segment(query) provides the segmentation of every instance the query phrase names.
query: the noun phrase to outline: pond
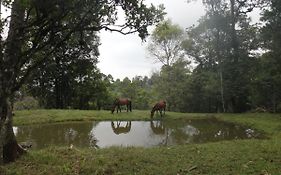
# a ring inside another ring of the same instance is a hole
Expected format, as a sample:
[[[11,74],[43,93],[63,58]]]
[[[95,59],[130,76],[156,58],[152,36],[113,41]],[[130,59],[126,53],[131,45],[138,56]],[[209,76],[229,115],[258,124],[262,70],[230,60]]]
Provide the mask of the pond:
[[[32,149],[38,149],[43,148],[49,145],[64,146],[68,146],[73,145],[77,147],[85,147],[102,148],[112,146],[135,146],[148,147],[161,146],[180,145],[194,143],[203,143],[224,140],[258,138],[263,138],[263,134],[253,129],[243,126],[220,121],[214,118],[208,119],[184,120],[163,121],[161,120],[147,121],[122,121],[80,122],[62,123],[14,127],[15,134],[19,143],[23,142],[32,144]]]

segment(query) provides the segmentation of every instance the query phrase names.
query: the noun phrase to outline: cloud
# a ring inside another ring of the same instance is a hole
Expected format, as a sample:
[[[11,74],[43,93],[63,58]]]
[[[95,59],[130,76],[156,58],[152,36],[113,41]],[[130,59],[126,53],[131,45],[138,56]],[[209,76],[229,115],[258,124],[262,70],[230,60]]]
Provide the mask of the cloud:
[[[143,43],[137,34],[127,35],[125,36],[118,33],[111,33],[107,31],[101,31],[101,40],[102,44],[100,47],[100,54],[98,66],[104,74],[111,74],[115,79],[119,78],[122,79],[125,77],[131,78],[138,75],[145,76],[149,76],[152,71],[159,70],[161,66],[161,64],[153,62],[155,61],[147,58],[147,54],[145,48],[147,43]],[[173,23],[178,24],[182,27],[186,28],[196,23],[199,18],[204,14],[204,9],[201,0],[194,2],[188,3],[184,0],[177,0],[173,1],[169,0],[146,0],[148,4],[152,3],[156,5],[163,4],[166,8],[167,18],[171,19]]]

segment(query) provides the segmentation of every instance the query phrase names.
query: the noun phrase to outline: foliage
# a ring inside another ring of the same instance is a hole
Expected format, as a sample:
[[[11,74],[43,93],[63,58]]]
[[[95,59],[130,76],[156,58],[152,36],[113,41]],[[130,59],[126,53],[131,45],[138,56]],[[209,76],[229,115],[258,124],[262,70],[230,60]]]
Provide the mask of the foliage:
[[[39,108],[39,104],[37,100],[33,97],[29,96],[27,96],[25,97],[19,101],[16,101],[14,104],[14,110],[22,110],[37,109]]]
[[[13,118],[11,104],[12,99],[16,91],[20,90],[30,77],[37,71],[40,73],[36,83],[31,84],[34,86],[39,86],[36,91],[45,91],[35,94],[39,96],[48,95],[55,95],[56,100],[52,101],[48,97],[47,102],[56,102],[48,106],[55,106],[58,108],[64,108],[70,105],[68,100],[73,92],[68,91],[69,87],[75,85],[75,92],[78,97],[75,108],[89,109],[89,100],[95,101],[99,109],[100,104],[100,100],[93,100],[90,98],[97,98],[97,92],[89,91],[89,86],[96,86],[101,78],[97,74],[96,69],[92,70],[86,69],[87,73],[82,71],[83,75],[75,75],[70,77],[69,69],[75,70],[75,64],[70,68],[68,64],[76,62],[78,69],[83,69],[87,63],[94,68],[96,63],[94,59],[85,62],[85,57],[98,56],[98,49],[99,41],[96,32],[103,30],[115,31],[125,35],[132,33],[138,33],[143,41],[148,34],[147,27],[159,22],[163,18],[164,12],[164,8],[161,4],[159,7],[145,5],[143,1],[132,1],[128,0],[116,1],[107,0],[103,1],[73,0],[67,0],[63,1],[59,0],[48,1],[40,0],[28,0],[24,1],[18,0],[5,0],[0,3],[10,10],[8,17],[3,17],[1,10],[0,19],[1,19],[0,26],[1,31],[0,40],[0,119],[0,163],[13,161],[25,151],[18,145],[13,131],[12,124]],[[121,11],[125,13],[123,24],[116,23],[118,19],[118,12]],[[97,89],[101,90],[105,89],[102,85],[98,85]],[[41,96],[40,103],[46,105],[46,103]],[[38,68],[46,66],[46,70],[41,71]],[[49,93],[52,89],[55,93]],[[66,94],[61,92],[67,90]],[[46,73],[50,75],[44,77]],[[81,57],[83,61],[80,63]],[[53,73],[47,71],[53,71]]]
[[[159,71],[159,75],[154,77],[153,86],[153,90],[158,93],[156,93],[157,102],[158,101],[162,99],[167,101],[167,108],[168,110],[177,111],[186,111],[184,108],[184,102],[185,104],[184,98],[188,95],[186,92],[186,85],[189,80],[189,70],[187,66],[188,62],[180,59],[171,66],[163,66],[160,72]]]
[[[179,26],[175,25],[170,21],[164,21],[156,27],[150,39],[148,50],[151,56],[161,61],[164,65],[159,72],[153,73],[149,79],[151,83],[151,90],[142,89],[152,94],[149,101],[157,101],[161,99],[168,100],[168,110],[190,112],[243,112],[262,108],[266,111],[277,112],[279,108],[280,100],[280,94],[278,90],[280,87],[280,44],[279,19],[280,3],[274,0],[270,2],[260,1],[245,1],[225,0],[223,1],[203,1],[206,8],[206,14],[199,21],[198,25],[193,26],[188,29],[186,34],[183,33]],[[269,7],[270,4],[271,8],[265,8],[262,20],[266,23],[263,27],[251,23],[248,13],[258,7]],[[193,70],[188,66],[182,57],[187,57],[193,61]],[[135,95],[135,85],[131,93],[133,98],[138,98],[141,94]],[[120,93],[121,89],[115,90]],[[182,49],[186,52],[183,54]]]
[[[260,59],[260,68],[258,71],[257,81],[261,86],[256,88],[259,92],[260,97],[265,99],[261,102],[262,101],[257,101],[257,105],[263,106],[267,108],[273,112],[278,112],[278,106],[281,102],[281,94],[279,89],[281,88],[280,77],[281,79],[281,63],[280,54],[281,54],[280,50],[281,44],[280,23],[281,19],[280,15],[281,11],[281,5],[280,1],[274,0],[270,0],[270,9],[265,9],[263,15],[262,20],[265,24],[261,31],[262,41],[262,45],[264,49],[269,51],[263,55]]]
[[[114,99],[118,97],[130,98],[132,101],[132,105],[133,109],[146,109],[150,108],[151,104],[150,103],[152,93],[150,89],[151,89],[151,85],[149,81],[149,78],[147,77],[136,76],[131,80],[127,77],[122,80],[118,79],[110,84],[109,93],[110,95],[111,93],[111,99]],[[110,102],[113,103],[113,100]]]
[[[242,12],[246,7],[250,8],[248,2],[241,5],[239,1],[230,1],[204,1],[204,5],[206,6],[206,15],[200,19],[199,24],[200,25],[189,28],[187,40],[183,43],[187,55],[191,56],[196,62],[198,64],[195,69],[195,77],[198,70],[204,73],[209,73],[216,76],[210,76],[214,81],[210,80],[209,83],[215,82],[216,86],[209,84],[209,87],[213,87],[218,88],[219,93],[214,93],[211,98],[211,111],[215,110],[225,112],[243,112],[250,109],[249,92],[250,91],[249,84],[254,75],[253,72],[252,66],[255,62],[253,57],[250,53],[257,48],[257,38],[255,35],[257,29],[255,25],[250,25],[250,21],[246,12]],[[210,93],[203,97],[208,97]]]
[[[181,45],[184,38],[184,33],[180,26],[173,24],[170,20],[166,20],[159,24],[157,26],[154,30],[150,38],[150,41],[147,48],[148,51],[150,56],[157,61],[161,62],[162,64],[166,66],[170,66],[174,63],[179,59],[181,59],[185,56],[183,54]]]

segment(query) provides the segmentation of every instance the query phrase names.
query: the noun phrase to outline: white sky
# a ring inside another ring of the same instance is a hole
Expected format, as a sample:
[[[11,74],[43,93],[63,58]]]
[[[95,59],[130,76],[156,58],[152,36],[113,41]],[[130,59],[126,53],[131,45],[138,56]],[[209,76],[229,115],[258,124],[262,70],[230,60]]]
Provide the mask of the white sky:
[[[137,75],[146,76],[144,75],[150,76],[153,71],[159,70],[161,66],[160,63],[155,63],[154,59],[149,59],[147,53],[145,49],[147,43],[142,43],[141,39],[139,38],[137,34],[127,35],[125,36],[118,33],[111,33],[107,31],[101,31],[101,41],[99,62],[98,66],[103,74],[111,74],[115,79],[120,78],[121,80],[126,77],[128,77],[131,79]],[[146,0],[147,3],[152,3],[155,5],[162,3],[165,6],[167,14],[165,17],[171,19],[174,24],[179,24],[182,28],[186,28],[192,25],[197,23],[197,21],[204,13],[204,8],[201,0],[195,2],[187,3],[186,0]]]
[[[149,59],[147,53],[145,49],[147,43],[143,43],[137,34],[133,34],[124,36],[124,35],[118,33],[103,31],[100,34],[101,39],[100,54],[98,66],[103,74],[111,74],[115,79],[119,78],[122,79],[126,77],[132,78],[138,75],[145,76],[150,76],[153,71],[160,70],[161,64],[156,62],[151,58]],[[155,5],[164,4],[167,13],[166,18],[171,19],[174,24],[178,24],[184,29],[196,23],[199,18],[204,15],[204,8],[202,4],[202,0],[199,0],[188,3],[184,0],[145,0],[148,4],[152,3]],[[254,11],[252,16],[254,21],[258,21],[258,17],[259,10]],[[3,8],[0,10],[5,13]]]

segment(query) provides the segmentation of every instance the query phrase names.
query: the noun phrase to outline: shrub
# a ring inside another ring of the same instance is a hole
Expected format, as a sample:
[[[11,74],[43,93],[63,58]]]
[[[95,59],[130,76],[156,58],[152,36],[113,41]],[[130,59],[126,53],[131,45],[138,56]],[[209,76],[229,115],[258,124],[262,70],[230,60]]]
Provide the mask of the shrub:
[[[33,97],[29,96],[25,96],[27,97],[24,97],[20,100],[15,102],[14,105],[14,109],[17,110],[22,110],[37,109],[39,108],[39,104],[38,100],[37,100]]]

